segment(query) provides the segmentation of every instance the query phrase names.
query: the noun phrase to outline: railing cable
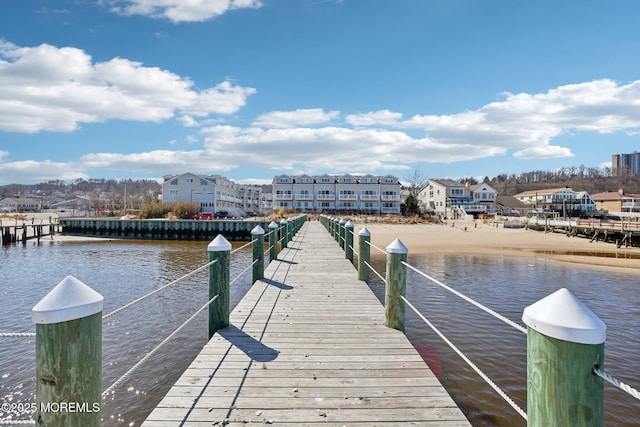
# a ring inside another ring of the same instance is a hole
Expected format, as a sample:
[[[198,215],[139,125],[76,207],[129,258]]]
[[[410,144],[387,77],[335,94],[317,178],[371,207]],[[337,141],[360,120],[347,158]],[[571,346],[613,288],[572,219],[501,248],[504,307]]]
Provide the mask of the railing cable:
[[[502,390],[479,368],[441,332],[408,301],[403,295],[399,297],[446,343],[477,373],[515,410],[527,421],[527,414]]]
[[[385,285],[387,282],[385,278],[380,274],[365,260],[364,262],[375,275],[382,280],[382,281]]]
[[[230,252],[232,254],[234,254],[239,251],[249,246],[258,241],[258,239],[255,239],[235,249]]]
[[[252,268],[258,261],[259,260],[255,260],[247,267],[241,272],[232,280],[230,281],[229,285],[231,285],[236,282],[239,278]]]
[[[386,254],[388,253],[384,250],[376,246],[369,241],[365,241],[369,246],[374,248],[375,249],[384,254]]]
[[[103,321],[127,309],[149,297],[181,281],[212,265],[219,260],[216,259],[184,275],[161,287],[131,302],[103,316]]]
[[[403,265],[426,278],[436,284],[453,293],[463,299],[479,308],[488,313],[512,327],[516,329],[525,334],[527,333],[527,329],[502,315],[487,307],[480,303],[448,286],[434,278],[403,261],[400,261]]]
[[[0,333],[0,338],[4,338],[29,337],[35,337],[37,333],[27,332],[8,332],[4,333]]]
[[[640,392],[627,384],[624,383],[612,375],[604,371],[597,367],[594,367],[592,371],[594,374],[602,378],[606,381],[615,386],[626,392],[635,398],[640,400]]]
[[[101,393],[103,397],[109,394],[112,390],[123,382],[136,370],[153,355],[165,344],[179,332],[197,316],[219,297],[219,293],[211,298],[208,302],[199,309],[181,325],[154,348],[123,375],[110,386]]]

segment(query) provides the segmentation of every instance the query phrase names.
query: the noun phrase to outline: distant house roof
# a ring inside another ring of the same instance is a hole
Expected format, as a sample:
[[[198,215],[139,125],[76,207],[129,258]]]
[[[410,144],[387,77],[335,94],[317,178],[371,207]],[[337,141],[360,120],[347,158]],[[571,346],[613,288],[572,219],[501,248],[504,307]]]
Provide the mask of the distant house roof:
[[[514,196],[515,197],[542,195],[549,194],[553,194],[560,191],[565,190],[567,190],[574,191],[570,188],[564,187],[561,187],[557,188],[544,189],[534,190],[530,190],[519,193]]]
[[[447,187],[463,187],[464,185],[459,182],[452,179],[430,179],[429,182],[434,182],[442,186]]]
[[[503,210],[514,209],[529,209],[530,206],[522,202],[518,199],[513,196],[498,195],[496,198],[496,206],[502,208]]]

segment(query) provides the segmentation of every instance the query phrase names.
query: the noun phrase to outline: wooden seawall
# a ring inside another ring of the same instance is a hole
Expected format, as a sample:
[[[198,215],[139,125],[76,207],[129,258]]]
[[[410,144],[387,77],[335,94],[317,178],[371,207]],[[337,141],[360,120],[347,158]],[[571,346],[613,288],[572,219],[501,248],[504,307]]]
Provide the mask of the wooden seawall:
[[[269,223],[268,221],[218,220],[137,220],[65,218],[60,220],[63,234],[119,238],[162,240],[211,240],[219,234],[224,235],[229,241],[245,241],[251,239],[251,231],[257,224],[266,229]]]
[[[265,279],[256,282],[231,314],[231,326],[217,332],[143,424],[148,427],[185,425],[193,426],[271,424],[370,426],[376,425],[467,426],[471,425],[405,336],[399,331],[384,326],[384,308],[365,283],[356,279],[357,273],[333,239],[318,222],[307,222],[289,244],[265,270]]]

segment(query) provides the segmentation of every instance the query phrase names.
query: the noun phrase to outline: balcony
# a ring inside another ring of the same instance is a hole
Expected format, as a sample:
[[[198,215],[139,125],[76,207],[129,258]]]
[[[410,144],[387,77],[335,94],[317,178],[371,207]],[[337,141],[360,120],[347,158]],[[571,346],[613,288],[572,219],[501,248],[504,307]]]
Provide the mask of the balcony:
[[[301,193],[299,194],[295,194],[295,200],[308,201],[314,200],[313,199],[313,194]]]
[[[293,198],[292,194],[275,194],[274,199],[277,200],[292,200]]]
[[[339,194],[338,199],[339,200],[343,200],[354,201],[358,200],[358,198],[357,194]]]
[[[335,194],[316,194],[316,200],[321,201],[334,201],[335,199]]]
[[[380,200],[380,196],[379,195],[363,194],[360,196],[360,200],[365,201],[376,201]]]
[[[399,194],[384,194],[381,196],[381,200],[384,201],[400,201],[401,199]]]
[[[396,207],[382,207],[381,210],[382,213],[400,213],[400,207],[398,206]]]

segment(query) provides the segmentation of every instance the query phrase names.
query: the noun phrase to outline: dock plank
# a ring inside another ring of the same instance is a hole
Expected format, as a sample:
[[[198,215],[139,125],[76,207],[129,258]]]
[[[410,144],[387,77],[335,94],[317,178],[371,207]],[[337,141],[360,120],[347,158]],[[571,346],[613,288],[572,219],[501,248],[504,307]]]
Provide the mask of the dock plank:
[[[232,425],[255,423],[308,425],[411,425],[466,426],[470,424],[402,332],[384,327],[384,308],[366,284],[357,280],[357,273],[337,244],[318,222],[308,222],[265,271],[265,279],[256,282],[231,314],[231,325],[215,334],[142,425],[147,427]]]

